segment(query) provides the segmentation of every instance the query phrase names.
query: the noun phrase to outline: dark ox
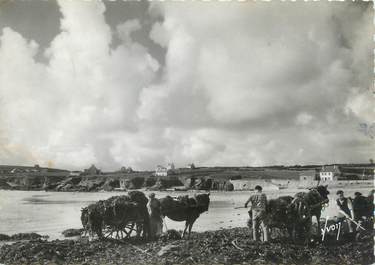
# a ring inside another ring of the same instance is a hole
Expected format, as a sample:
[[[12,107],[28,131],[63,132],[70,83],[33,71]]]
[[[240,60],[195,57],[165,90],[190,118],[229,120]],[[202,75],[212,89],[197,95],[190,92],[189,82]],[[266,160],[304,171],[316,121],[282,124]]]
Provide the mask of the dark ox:
[[[313,188],[310,188],[308,192],[300,192],[295,194],[294,198],[292,202],[288,208],[288,214],[291,218],[292,222],[292,227],[291,234],[293,239],[295,240],[297,235],[305,235],[305,243],[309,242],[311,237],[312,217],[315,216],[318,224],[318,228],[320,227],[320,222],[321,212],[324,204],[327,204],[329,201],[328,196],[329,192],[326,186],[321,185]],[[320,237],[321,232],[319,228],[318,230],[318,234]]]
[[[184,237],[188,229],[188,239],[190,235],[193,225],[202,212],[208,211],[210,200],[209,196],[209,192],[208,194],[201,194],[197,195],[193,198],[187,198],[186,202],[174,200],[172,197],[168,196],[164,198],[160,199],[161,214],[165,217],[166,216],[172,220],[180,222],[181,221],[185,221],[185,228],[182,236]]]
[[[268,227],[272,232],[274,229],[278,229],[282,231],[291,231],[292,227],[292,219],[290,215],[288,215],[288,208],[293,200],[293,196],[280,196],[279,198],[273,199],[268,200],[266,208],[266,212],[265,221]],[[249,211],[249,215],[250,219],[248,224],[249,228],[252,228],[251,221],[252,223],[252,218],[251,211]]]
[[[267,202],[266,213],[267,213],[266,218],[267,225],[271,228],[287,229],[290,222],[290,218],[287,211],[288,207],[294,198],[291,196],[282,196],[275,199],[271,199]]]

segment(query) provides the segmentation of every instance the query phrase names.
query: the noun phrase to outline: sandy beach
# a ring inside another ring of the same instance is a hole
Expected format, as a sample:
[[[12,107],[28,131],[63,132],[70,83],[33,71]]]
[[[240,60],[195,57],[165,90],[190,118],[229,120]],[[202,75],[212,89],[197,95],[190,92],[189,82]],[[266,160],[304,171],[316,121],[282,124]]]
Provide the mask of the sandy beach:
[[[0,233],[8,235],[23,232],[34,232],[43,235],[48,235],[50,239],[63,239],[61,231],[71,228],[81,228],[80,213],[81,208],[93,202],[111,197],[111,196],[124,194],[124,192],[98,192],[94,193],[76,192],[55,192],[33,191],[10,191],[0,190],[0,210],[2,214],[0,216]],[[243,208],[235,209],[238,207],[242,207],[244,203],[253,192],[247,191],[223,192],[219,192],[211,191],[210,200],[211,200],[209,210],[201,215],[194,225],[193,231],[201,232],[226,228],[245,227],[248,218],[247,209]],[[336,195],[336,189],[330,189],[330,205],[322,211],[322,217],[334,217],[337,213],[337,209],[334,202]],[[284,195],[293,195],[301,190],[282,190],[275,192],[265,192],[269,199]],[[196,191],[190,191],[188,192],[156,192],[156,197],[160,198],[167,195],[176,196],[188,194],[191,197]],[[353,196],[355,191],[359,191],[366,195],[372,188],[365,188],[347,187],[345,190],[347,196]],[[184,222],[175,222],[166,218],[166,224],[168,229],[173,229],[182,230],[184,227]],[[146,194],[151,193],[146,190]]]

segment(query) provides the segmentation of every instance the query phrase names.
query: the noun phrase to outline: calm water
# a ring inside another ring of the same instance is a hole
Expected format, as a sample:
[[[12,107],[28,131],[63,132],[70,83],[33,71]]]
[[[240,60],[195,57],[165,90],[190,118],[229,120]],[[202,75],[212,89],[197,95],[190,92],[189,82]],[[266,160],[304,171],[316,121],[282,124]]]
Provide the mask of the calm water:
[[[35,232],[44,235],[48,235],[51,239],[62,238],[61,232],[66,229],[71,228],[81,228],[80,215],[80,209],[85,206],[100,199],[106,199],[112,196],[117,195],[126,194],[123,192],[98,192],[94,193],[27,191],[10,191],[0,190],[0,233],[11,234],[22,232]],[[209,211],[202,214],[194,225],[193,230],[198,231],[213,230],[224,228],[246,226],[246,222],[248,217],[246,208],[235,209],[235,207],[242,206],[252,192],[244,191],[237,192],[211,192],[210,196],[211,200]],[[331,194],[331,201],[329,207],[323,211],[323,217],[328,215],[333,218],[337,213],[337,209],[334,202],[336,190],[330,190]],[[283,190],[276,192],[266,192],[268,198],[274,198],[280,195],[292,195],[296,193],[296,190],[292,191]],[[181,231],[184,227],[184,222],[175,222],[166,218],[166,224],[169,229],[173,228]],[[193,192],[156,192],[156,198],[164,197],[168,194],[174,196],[185,194],[193,195]],[[348,188],[344,190],[348,196],[352,196],[356,190]],[[365,196],[370,191],[371,187],[367,189],[359,189]]]

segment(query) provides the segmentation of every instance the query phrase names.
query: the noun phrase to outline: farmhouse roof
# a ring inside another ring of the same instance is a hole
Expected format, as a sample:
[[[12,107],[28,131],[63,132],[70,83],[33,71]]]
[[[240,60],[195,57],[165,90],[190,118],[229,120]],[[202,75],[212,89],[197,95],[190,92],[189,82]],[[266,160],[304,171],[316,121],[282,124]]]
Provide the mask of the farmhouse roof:
[[[167,168],[163,166],[159,165],[156,167],[156,171],[167,171]]]
[[[323,166],[321,172],[330,172],[337,173],[341,173],[340,168],[336,165],[331,165],[327,166]]]

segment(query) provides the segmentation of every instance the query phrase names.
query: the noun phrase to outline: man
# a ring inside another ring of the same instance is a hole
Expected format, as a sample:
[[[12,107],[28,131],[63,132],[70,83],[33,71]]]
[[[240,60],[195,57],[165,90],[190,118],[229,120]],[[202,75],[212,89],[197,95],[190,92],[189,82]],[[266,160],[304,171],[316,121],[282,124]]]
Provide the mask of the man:
[[[352,202],[350,198],[349,199],[344,196],[344,192],[342,190],[338,190],[336,194],[337,194],[338,198],[337,197],[336,203],[339,209],[340,214],[339,217],[340,220],[345,220],[345,218],[349,218],[352,219],[354,218],[354,214],[353,209]],[[348,224],[349,232],[352,233],[353,231],[352,223],[350,221],[346,220],[347,224]]]
[[[375,189],[373,189],[369,192],[369,196],[368,194],[367,198],[369,206],[369,209],[370,215],[373,215],[374,211],[374,197]]]
[[[355,221],[362,221],[364,216],[364,218],[370,218],[372,215],[373,217],[373,212],[371,210],[372,206],[369,202],[368,198],[364,197],[361,192],[355,192],[353,201],[353,205],[354,215]]]
[[[371,202],[373,202],[374,197],[375,189],[373,189],[369,192],[368,197]]]
[[[163,224],[163,219],[161,213],[161,207],[160,202],[159,200],[155,198],[155,193],[151,193],[148,198],[150,198],[148,207],[150,216],[150,235],[151,239],[153,239],[157,238],[162,234]]]
[[[257,193],[253,195],[246,201],[245,206],[246,209],[248,205],[250,202],[250,208],[252,216],[252,218],[253,240],[258,241],[259,239],[259,233],[258,235],[259,226],[261,226],[263,233],[265,242],[268,241],[268,230],[264,220],[265,220],[267,199],[265,194],[263,193],[262,192],[262,187],[258,185],[255,188],[256,192]]]

